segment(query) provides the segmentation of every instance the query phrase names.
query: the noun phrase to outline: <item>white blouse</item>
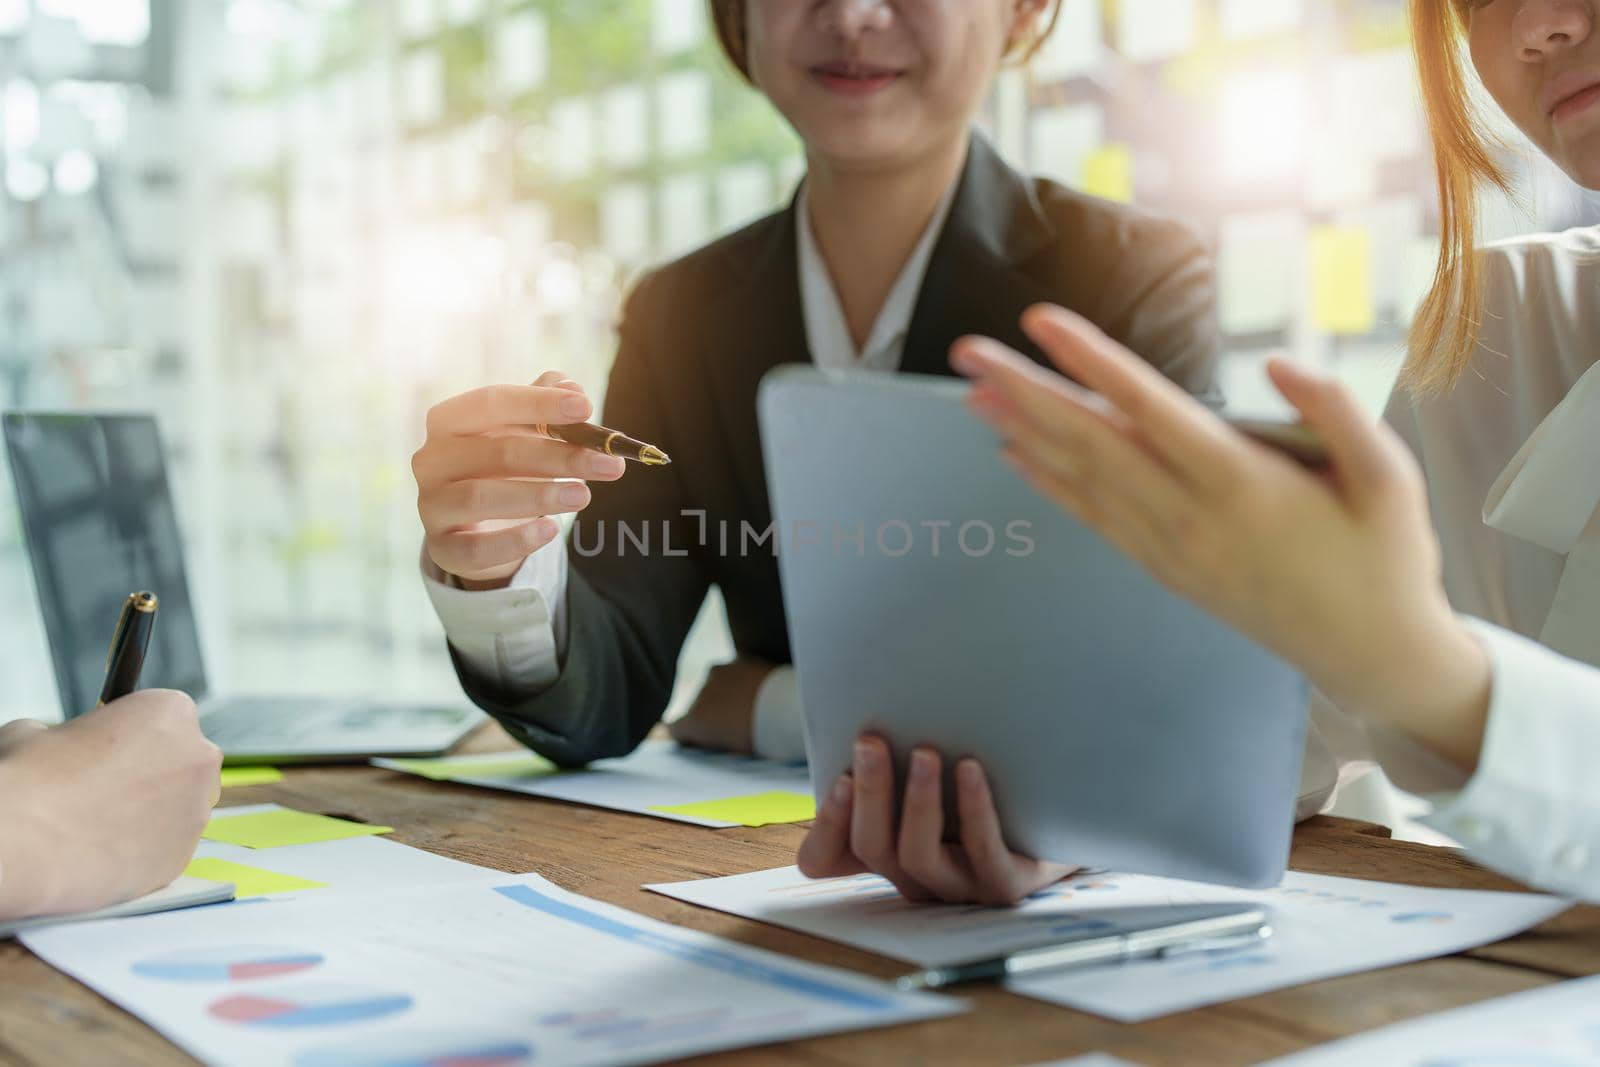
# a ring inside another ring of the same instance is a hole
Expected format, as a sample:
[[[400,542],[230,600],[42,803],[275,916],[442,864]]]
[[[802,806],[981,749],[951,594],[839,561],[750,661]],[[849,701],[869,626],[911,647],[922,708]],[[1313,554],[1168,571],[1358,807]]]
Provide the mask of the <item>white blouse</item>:
[[[1600,364],[1600,227],[1500,242],[1483,250],[1487,309],[1473,362],[1456,388],[1438,397],[1394,396],[1386,416],[1423,465],[1442,550],[1444,588],[1490,652],[1494,679],[1487,734],[1478,770],[1469,778],[1395,733],[1369,724],[1354,727],[1326,705],[1317,709],[1317,724],[1343,757],[1356,733],[1400,788],[1432,794],[1433,812],[1420,820],[1460,841],[1475,860],[1532,885],[1600,902]]]

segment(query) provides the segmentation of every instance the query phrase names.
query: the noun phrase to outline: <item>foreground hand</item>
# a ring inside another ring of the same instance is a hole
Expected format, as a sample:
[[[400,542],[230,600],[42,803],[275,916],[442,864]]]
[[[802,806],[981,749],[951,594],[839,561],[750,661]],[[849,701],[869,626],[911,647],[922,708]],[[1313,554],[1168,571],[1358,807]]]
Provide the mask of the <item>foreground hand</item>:
[[[0,918],[62,913],[104,907],[160,888],[181,873],[191,857],[220,791],[221,752],[201,735],[193,702],[181,693],[143,691],[53,729],[38,729],[37,724],[6,727],[0,757],[0,809],[8,813],[5,833],[0,835]]]
[[[955,767],[960,843],[946,843],[941,758],[932,748],[917,748],[912,756],[903,806],[896,819],[895,772],[888,745],[878,737],[862,737],[856,744],[852,772],[841,777],[828,794],[798,854],[799,867],[808,877],[823,878],[874,872],[890,880],[908,900],[1008,906],[1072,873],[1073,868],[1040,861],[1012,852],[1005,844],[985,774],[976,760],[964,759]]]
[[[535,424],[566,425],[584,422],[594,411],[579,385],[551,371],[531,386],[489,386],[448,399],[429,410],[427,440],[411,460],[429,557],[441,570],[460,579],[469,588],[493,588],[507,584],[528,556],[560,536],[558,515],[579,512],[591,502],[585,480],[615,481],[623,476],[626,461],[542,436],[534,431]]]
[[[761,686],[776,665],[757,657],[741,655],[733,661],[713,667],[687,715],[666,725],[669,735],[679,743],[696,747],[745,754],[753,751],[753,728],[756,699]]]
[[[1478,748],[1469,723],[1488,702],[1488,657],[1451,610],[1440,583],[1440,557],[1420,469],[1397,434],[1367,417],[1351,394],[1336,383],[1278,361],[1268,369],[1274,384],[1330,449],[1331,471],[1317,474],[1236,432],[1151,367],[1077,316],[1058,308],[1038,307],[1024,315],[1024,328],[1058,366],[1092,393],[991,341],[967,338],[956,345],[952,363],[976,382],[971,406],[1005,438],[1008,458],[1032,485],[1149,570],[1159,581],[1303,669],[1314,683],[1338,703],[1405,723],[1440,750],[1470,767]]]

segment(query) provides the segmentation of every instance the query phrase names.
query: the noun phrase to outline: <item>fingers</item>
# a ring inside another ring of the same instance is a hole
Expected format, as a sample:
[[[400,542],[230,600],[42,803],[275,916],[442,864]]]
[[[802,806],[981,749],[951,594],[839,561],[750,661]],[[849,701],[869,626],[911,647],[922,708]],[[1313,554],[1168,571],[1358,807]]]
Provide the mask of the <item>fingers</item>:
[[[961,823],[960,835],[976,887],[975,900],[989,906],[1003,906],[1017,903],[1037,888],[1020,877],[1023,865],[1030,862],[1014,856],[1006,845],[984,772],[976,760],[964,759],[956,767],[957,800]]]
[[[797,862],[802,873],[811,878],[837,877],[863,873],[868,869],[851,851],[850,844],[854,788],[851,776],[845,773],[834,783],[819,809],[816,820],[799,848]]]
[[[493,573],[520,561],[554,541],[560,534],[560,524],[555,518],[542,517],[532,521],[500,529],[484,530],[467,530],[432,534],[426,540],[426,549],[431,559],[445,572],[470,580]]]
[[[1246,453],[1245,445],[1215,415],[1143,360],[1110,339],[1088,321],[1061,308],[1041,305],[1029,310],[1023,317],[1023,328],[1060,369],[1105,398],[1137,426],[1142,436],[1165,460],[1195,484],[1211,487],[1230,479],[1233,465]]]
[[[487,478],[541,478],[615,481],[624,474],[626,466],[622,459],[532,434],[507,433],[488,436],[464,437],[450,440],[447,446],[422,448],[413,458],[413,471],[420,486],[426,489],[451,482]]]
[[[443,401],[432,408],[427,417],[428,436],[483,434],[513,426],[529,426],[537,424],[566,424],[583,422],[593,414],[593,405],[580,390],[548,384],[531,386],[497,385],[475,389]],[[541,383],[550,379],[548,374],[540,378]]]
[[[48,728],[44,723],[29,719],[17,719],[0,726],[0,758],[8,755],[28,743],[28,741],[46,732]]]
[[[908,876],[935,896],[947,902],[963,902],[972,900],[973,884],[966,871],[943,840],[945,826],[941,761],[936,751],[920,747],[912,752],[905,793],[898,844],[898,860]]]
[[[1392,433],[1367,414],[1350,391],[1332,379],[1308,371],[1282,360],[1272,360],[1267,369],[1274,386],[1299,412],[1307,425],[1322,437],[1333,461],[1334,477],[1346,492],[1367,498],[1393,483],[1396,476],[1405,470],[1405,447]]]
[[[928,892],[912,880],[900,865],[897,853],[895,773],[889,748],[881,738],[862,737],[855,743],[853,773],[855,785],[851,827],[850,846],[855,856],[870,869],[891,881],[908,900],[928,900]]]
[[[1008,451],[1004,457],[1029,485],[1084,525],[1097,532],[1119,551],[1169,587],[1180,588],[1182,568],[1175,565],[1183,551],[1182,536],[1168,536],[1135,504],[1104,486],[1091,486],[1082,482],[1060,478],[1032,466],[1024,457]]]
[[[419,500],[419,512],[426,528],[430,530],[447,530],[494,519],[525,519],[577,512],[587,507],[591,499],[590,489],[582,482],[519,481],[490,479],[450,482]]]

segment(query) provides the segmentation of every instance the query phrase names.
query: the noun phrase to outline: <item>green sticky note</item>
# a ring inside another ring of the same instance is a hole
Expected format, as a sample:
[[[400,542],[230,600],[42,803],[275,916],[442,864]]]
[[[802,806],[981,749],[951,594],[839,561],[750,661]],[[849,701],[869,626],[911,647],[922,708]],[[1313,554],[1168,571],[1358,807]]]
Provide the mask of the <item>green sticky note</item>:
[[[394,768],[435,780],[452,781],[469,778],[509,778],[532,777],[555,773],[559,770],[553,763],[532,753],[512,755],[500,760],[469,760],[457,758],[421,759],[395,759],[386,762]]]
[[[299,890],[325,888],[328,884],[214,858],[196,857],[183,872],[190,877],[234,883],[236,898],[241,899]]]
[[[221,771],[221,784],[223,788],[238,787],[276,783],[284,780],[284,775],[280,770],[270,767],[247,766],[245,767],[224,767]]]
[[[203,836],[209,840],[259,849],[305,844],[370,835],[388,834],[394,831],[392,827],[362,824],[315,814],[284,809],[243,815],[217,815],[210,820]]]
[[[752,827],[810,821],[816,818],[815,801],[810,795],[791,792],[770,792],[760,794],[710,801],[667,806],[652,806],[650,811],[717,820]]]

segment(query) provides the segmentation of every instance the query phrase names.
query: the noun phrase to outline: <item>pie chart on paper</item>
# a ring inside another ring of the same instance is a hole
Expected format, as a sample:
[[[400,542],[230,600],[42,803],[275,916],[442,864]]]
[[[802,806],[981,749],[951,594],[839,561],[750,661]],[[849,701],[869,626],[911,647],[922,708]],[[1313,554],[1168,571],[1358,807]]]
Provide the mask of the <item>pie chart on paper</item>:
[[[213,1019],[246,1027],[268,1029],[292,1029],[342,1026],[395,1015],[409,1009],[414,1002],[410,996],[397,992],[350,987],[320,987],[306,986],[287,991],[276,991],[269,993],[242,993],[226,997],[211,1004],[206,1011]]]
[[[247,946],[223,946],[176,951],[136,962],[132,967],[133,973],[142,977],[175,982],[226,982],[277,978],[303,973],[323,964],[323,956],[315,952],[279,947]]]

